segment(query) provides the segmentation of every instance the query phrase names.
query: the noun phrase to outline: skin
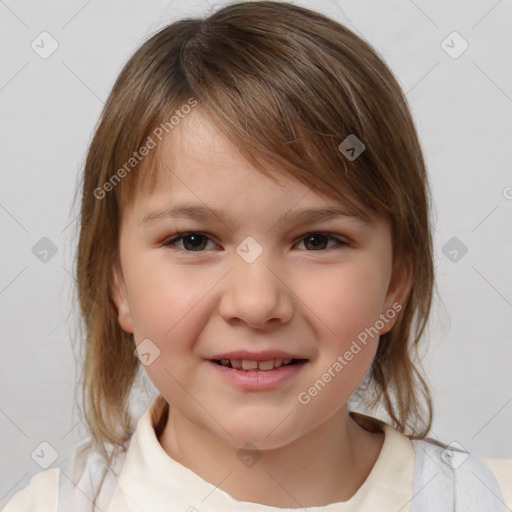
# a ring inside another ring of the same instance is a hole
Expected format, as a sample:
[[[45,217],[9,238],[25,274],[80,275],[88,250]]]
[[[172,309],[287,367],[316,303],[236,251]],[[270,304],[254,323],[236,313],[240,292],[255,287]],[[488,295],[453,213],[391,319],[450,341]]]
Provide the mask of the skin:
[[[161,182],[152,194],[139,192],[134,204],[122,214],[120,237],[120,268],[115,267],[112,274],[112,292],[122,330],[133,333],[136,345],[147,338],[159,348],[161,354],[144,369],[170,406],[169,419],[158,441],[169,456],[237,499],[278,507],[320,506],[349,499],[365,481],[380,453],[385,435],[365,431],[348,415],[347,402],[372,364],[378,344],[376,335],[306,406],[297,401],[298,393],[306,391],[350,346],[360,332],[371,326],[396,302],[402,304],[410,287],[410,266],[393,266],[390,225],[378,218],[373,226],[353,218],[344,217],[308,224],[287,223],[284,215],[291,210],[340,204],[313,191],[290,176],[272,169],[280,184],[255,170],[198,107],[176,126],[163,142]],[[302,354],[309,360],[300,372],[274,390],[246,391],[221,380],[207,360],[217,353],[242,349],[256,351],[275,349]],[[186,199],[204,206],[224,208],[228,217],[200,220],[163,218],[146,227],[140,221],[148,213]],[[235,248],[249,235],[261,245],[263,253],[251,264],[240,257]],[[257,447],[262,457],[251,468],[242,464],[236,454],[249,441]],[[317,249],[307,241],[307,234],[327,232],[349,244],[340,246],[334,239],[320,236]],[[179,231],[201,233],[207,238],[180,240],[165,246]],[[392,328],[398,315],[380,330],[381,335]]]

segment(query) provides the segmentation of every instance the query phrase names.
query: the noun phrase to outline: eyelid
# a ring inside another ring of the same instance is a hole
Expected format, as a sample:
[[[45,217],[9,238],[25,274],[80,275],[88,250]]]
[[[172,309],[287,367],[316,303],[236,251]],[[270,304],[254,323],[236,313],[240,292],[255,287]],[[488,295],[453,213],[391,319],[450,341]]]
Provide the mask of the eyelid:
[[[336,241],[340,245],[348,245],[349,243],[347,239],[342,235],[340,235],[326,231],[309,231],[295,240],[294,245],[302,241],[311,235],[322,235],[332,240]]]

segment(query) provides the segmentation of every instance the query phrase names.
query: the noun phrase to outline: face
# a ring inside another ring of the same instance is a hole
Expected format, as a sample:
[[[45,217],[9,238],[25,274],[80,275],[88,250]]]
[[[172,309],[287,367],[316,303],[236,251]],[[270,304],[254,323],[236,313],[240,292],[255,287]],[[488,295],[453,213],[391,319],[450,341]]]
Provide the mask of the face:
[[[310,220],[296,216],[308,209],[343,208],[343,204],[315,192],[292,177],[270,169],[280,181],[276,183],[253,168],[200,110],[196,109],[171,131],[162,148],[162,180],[151,194],[141,194],[123,215],[120,233],[120,268],[113,271],[113,297],[118,309],[118,320],[123,330],[132,333],[148,375],[176,414],[232,446],[240,447],[250,440],[262,449],[278,448],[299,438],[346,410],[347,401],[370,368],[378,345],[379,335],[392,329],[408,285],[403,266],[393,272],[390,225],[376,218],[374,226],[348,215]],[[184,211],[170,216],[170,210],[184,203],[206,211],[204,216]]]

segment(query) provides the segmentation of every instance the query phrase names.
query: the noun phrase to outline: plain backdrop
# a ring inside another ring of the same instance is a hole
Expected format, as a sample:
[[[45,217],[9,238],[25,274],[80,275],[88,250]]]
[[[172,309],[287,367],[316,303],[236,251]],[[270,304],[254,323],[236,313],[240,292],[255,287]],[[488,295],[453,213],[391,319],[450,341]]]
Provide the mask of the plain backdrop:
[[[58,467],[86,434],[75,386],[78,339],[73,302],[73,261],[77,237],[76,214],[72,205],[85,154],[102,107],[123,64],[144,40],[168,23],[192,14],[207,14],[225,1],[143,1],[55,0],[50,1],[0,0],[1,53],[0,58],[0,251],[1,377],[0,416],[0,506],[27,485],[32,475],[42,470],[35,455],[50,444],[57,457],[50,467]],[[512,457],[512,270],[512,215],[511,130],[512,110],[512,1],[472,1],[420,0],[364,1],[324,0],[295,2],[318,10],[343,23],[370,42],[389,64],[407,95],[425,153],[434,197],[435,247],[437,290],[425,346],[423,365],[434,399],[435,414],[431,436],[489,457]],[[140,414],[154,397],[152,387],[135,402],[133,415]]]

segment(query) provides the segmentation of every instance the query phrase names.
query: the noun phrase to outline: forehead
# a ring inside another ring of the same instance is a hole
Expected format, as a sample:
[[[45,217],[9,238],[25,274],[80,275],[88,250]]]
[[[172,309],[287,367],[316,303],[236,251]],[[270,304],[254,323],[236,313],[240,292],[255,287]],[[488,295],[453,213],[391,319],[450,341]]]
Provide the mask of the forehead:
[[[162,141],[158,164],[160,168],[159,176],[165,180],[171,175],[181,178],[184,185],[187,178],[199,184],[203,180],[208,180],[209,186],[217,184],[221,187],[229,187],[231,181],[239,176],[246,185],[260,181],[265,175],[251,164],[222,130],[202,109],[198,108],[185,117]],[[269,161],[265,164],[265,171],[271,175],[277,184],[290,191],[304,187],[298,180]]]
[[[160,142],[154,162],[155,182],[152,188],[141,187],[137,188],[134,212],[140,222],[158,218],[165,211],[168,217],[171,213],[176,217],[203,219],[222,215],[231,220],[234,225],[238,225],[238,221],[247,221],[247,212],[252,218],[256,212],[261,220],[268,218],[270,222],[278,216],[283,217],[306,209],[295,219],[304,221],[316,219],[320,220],[337,215],[354,222],[367,223],[347,204],[319,192],[301,181],[269,159],[263,169],[267,175],[248,161],[220,128],[198,107],[184,117]],[[321,209],[328,211],[310,211]]]
[[[215,197],[222,202],[234,194],[238,197],[245,197],[249,200],[259,192],[267,196],[271,193],[275,200],[304,195],[311,191],[310,187],[302,183],[293,176],[269,161],[264,170],[271,178],[252,165],[214,122],[201,109],[197,108],[182,119],[162,140],[158,145],[156,157],[152,162],[155,181],[150,193],[141,189],[137,194],[139,202],[152,202],[164,197],[206,199]],[[144,181],[143,173],[139,178]]]

